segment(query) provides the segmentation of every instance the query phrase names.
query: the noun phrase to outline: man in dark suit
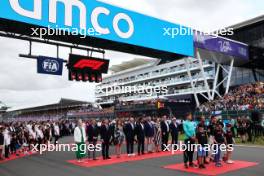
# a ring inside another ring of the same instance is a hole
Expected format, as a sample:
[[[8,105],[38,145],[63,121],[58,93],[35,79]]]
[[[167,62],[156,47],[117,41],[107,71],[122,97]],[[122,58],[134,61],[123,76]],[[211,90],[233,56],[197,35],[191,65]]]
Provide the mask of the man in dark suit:
[[[145,145],[145,135],[144,126],[144,122],[143,118],[139,118],[138,123],[136,125],[136,133],[138,145],[138,155],[142,155],[140,154],[144,155]]]
[[[93,160],[96,160],[96,154],[95,156],[96,149],[95,151],[98,138],[99,132],[99,131],[96,120],[94,119],[92,119],[88,125],[86,131],[88,137],[88,141],[90,145],[91,143],[94,147],[92,153],[93,151]],[[88,156],[90,159],[90,151],[88,151]]]
[[[112,131],[109,125],[109,120],[107,119],[105,120],[103,120],[102,125],[100,131],[101,138],[102,142],[102,155],[104,160],[108,159],[112,159],[109,156],[109,147],[112,134]]]
[[[135,131],[135,127],[134,118],[131,117],[129,121],[124,127],[124,131],[126,138],[127,152],[128,156],[132,156],[135,155],[134,152],[134,145]]]
[[[170,124],[170,131],[172,139],[171,144],[173,145],[174,144],[178,144],[178,133],[179,129],[178,131],[178,125],[176,121],[176,120],[175,116],[172,120],[172,122]],[[175,145],[174,148],[176,147]]]
[[[153,151],[153,146],[154,130],[155,132],[154,126],[151,120],[151,117],[147,117],[146,120],[145,125],[144,123],[145,131],[147,146],[147,151],[150,153],[154,152]]]
[[[168,124],[166,115],[165,114],[162,118],[162,120],[160,124],[161,126],[162,140],[162,144],[161,148],[163,152],[165,148],[166,145],[167,147],[169,135],[169,124]]]
[[[3,158],[2,154],[4,150],[4,137],[3,133],[4,129],[1,125],[0,127],[0,161],[4,159]]]

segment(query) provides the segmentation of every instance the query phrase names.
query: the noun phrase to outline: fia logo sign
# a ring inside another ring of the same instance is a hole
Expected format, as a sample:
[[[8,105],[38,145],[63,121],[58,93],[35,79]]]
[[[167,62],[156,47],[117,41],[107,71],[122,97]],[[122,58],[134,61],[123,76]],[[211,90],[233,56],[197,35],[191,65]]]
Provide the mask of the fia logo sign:
[[[47,57],[43,56],[39,56],[37,59],[37,72],[43,74],[61,75],[62,75],[63,65],[63,59]]]
[[[45,59],[42,64],[42,67],[44,71],[54,73],[54,72],[58,72],[59,68],[60,70],[60,66],[58,62],[59,61],[49,59]]]

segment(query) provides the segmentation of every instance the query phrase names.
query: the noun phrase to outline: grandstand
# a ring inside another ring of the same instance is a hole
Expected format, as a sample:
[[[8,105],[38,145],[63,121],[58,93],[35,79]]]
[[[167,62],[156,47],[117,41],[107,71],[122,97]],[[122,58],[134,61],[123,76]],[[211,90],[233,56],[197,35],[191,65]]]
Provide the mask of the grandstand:
[[[207,102],[201,105],[196,113],[197,118],[198,117],[202,115],[208,117],[213,114],[216,115],[221,115],[223,119],[224,118],[231,117],[237,117],[241,116],[246,117],[251,117],[251,113],[256,110],[260,112],[260,113],[264,115],[264,82],[258,82],[257,83],[251,84],[247,84],[239,86],[233,89],[227,94],[222,98],[218,98],[213,101]]]
[[[242,63],[234,65],[231,70],[232,75],[229,82],[222,82],[229,76],[227,71],[230,66],[224,64],[218,71],[216,64],[205,59],[201,65],[196,58],[185,58],[175,61],[152,59],[148,60],[144,59],[135,59],[129,62],[125,62],[119,65],[112,66],[113,74],[105,78],[101,84],[96,87],[102,92],[96,92],[97,102],[103,107],[109,107],[114,106],[116,111],[124,114],[147,113],[158,114],[160,108],[156,106],[158,101],[162,101],[165,105],[163,109],[178,115],[183,114],[184,111],[195,110],[195,107],[204,106],[204,103],[213,100],[205,98],[204,94],[215,91],[214,79],[217,77],[218,81],[215,85],[222,83],[217,89],[219,99],[223,98],[229,89],[234,90],[241,85],[251,83],[253,84],[264,80],[264,73],[263,69],[264,61],[264,16],[261,16],[229,27],[234,28],[234,35],[230,36],[224,36],[234,40],[239,41],[249,45],[249,62]],[[166,86],[168,91],[149,95],[144,92],[143,94],[128,90],[120,92],[115,92],[113,88],[119,86],[141,86],[145,87]],[[192,79],[196,84],[195,91],[192,87]],[[189,69],[186,65],[186,59],[189,63]],[[211,55],[202,55],[202,57],[207,57]],[[203,70],[204,74],[200,74],[200,70]],[[221,59],[225,60],[224,56],[222,54]],[[209,90],[206,88],[208,83]],[[199,94],[197,99],[196,94]]]
[[[183,107],[192,103],[192,90],[185,65],[183,60],[164,63],[160,60],[154,59],[147,61],[143,59],[135,59],[129,62],[126,62],[116,66],[112,66],[111,70],[114,71],[114,74],[105,78],[103,82],[98,89],[102,89],[101,92],[96,93],[97,101],[102,107],[106,107],[111,106],[117,103],[116,110],[117,112],[130,111],[143,113],[154,112],[159,108],[155,105],[157,101],[174,102],[179,107]],[[165,92],[148,94],[147,92],[143,94],[134,92],[129,93],[128,90],[121,92],[112,92],[106,93],[107,88],[115,86],[133,86],[137,87],[142,86],[147,88],[150,87],[156,87],[167,86],[167,91]],[[206,78],[211,86],[212,84],[214,74],[213,71],[214,65],[208,61],[204,61],[204,68],[206,71]],[[199,76],[198,60],[189,58],[191,62],[190,69],[194,78],[198,78]],[[199,79],[197,84],[201,87],[196,91],[205,92],[203,79]],[[140,106],[132,108],[123,105],[131,105],[135,100],[136,104],[140,104]],[[127,110],[124,110],[120,107],[123,107]],[[137,65],[136,68],[132,66]]]
[[[0,102],[0,122],[3,121],[3,114],[6,113],[6,112],[9,108],[6,104],[1,101]]]
[[[17,109],[10,110],[3,114],[3,119],[6,121],[28,121],[32,120],[37,121],[53,120],[66,119],[80,117],[84,118],[88,118],[90,112],[96,111],[100,112],[101,111],[101,107],[96,104],[89,102],[76,100],[61,98],[59,102],[40,106]],[[79,113],[82,112],[82,114]]]

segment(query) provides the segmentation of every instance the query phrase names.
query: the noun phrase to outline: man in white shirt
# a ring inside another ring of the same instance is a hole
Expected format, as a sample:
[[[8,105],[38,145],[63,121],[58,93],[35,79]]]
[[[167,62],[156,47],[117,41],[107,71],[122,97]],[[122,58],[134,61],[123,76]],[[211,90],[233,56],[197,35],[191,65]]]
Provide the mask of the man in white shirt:
[[[5,151],[5,158],[9,158],[10,147],[11,139],[10,133],[8,129],[9,128],[6,128],[3,133],[4,137],[4,141]]]
[[[74,139],[75,143],[77,146],[76,157],[79,163],[80,161],[81,163],[81,160],[84,156],[85,158],[86,151],[84,146],[86,141],[86,133],[85,126],[82,121],[83,120],[79,119],[77,124],[79,124],[75,127],[74,132]]]
[[[36,126],[36,138],[39,145],[38,146],[39,148],[41,143],[42,144],[44,139],[44,135],[42,130],[40,126]]]
[[[168,143],[169,133],[169,129],[170,131],[169,126],[169,125],[167,121],[167,117],[165,114],[162,118],[162,120],[160,124],[161,126],[162,140],[162,144],[161,148],[163,152],[165,148],[165,145],[166,147]]]
[[[58,142],[58,140],[60,136],[60,130],[58,122],[57,121],[54,125],[54,137],[55,139],[54,144],[55,146]]]

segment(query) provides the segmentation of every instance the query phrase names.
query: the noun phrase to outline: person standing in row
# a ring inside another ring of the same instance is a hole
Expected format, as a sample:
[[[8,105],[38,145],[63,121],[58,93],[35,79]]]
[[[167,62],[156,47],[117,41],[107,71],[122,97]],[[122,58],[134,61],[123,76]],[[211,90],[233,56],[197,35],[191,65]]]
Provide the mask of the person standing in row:
[[[209,144],[208,143],[208,140],[206,132],[204,129],[204,125],[201,123],[200,123],[197,128],[197,131],[196,136],[197,142],[199,145],[197,153],[198,158],[198,162],[199,168],[203,168],[203,169],[207,168],[205,167],[206,159],[205,161],[206,154],[206,150],[205,145]]]
[[[187,112],[186,119],[183,123],[183,129],[185,134],[185,138],[184,142],[186,146],[190,146],[184,151],[184,164],[185,168],[191,167],[195,167],[197,166],[193,163],[193,159],[194,147],[193,149],[192,145],[195,144],[196,137],[195,136],[195,125],[193,121],[192,120],[192,114]],[[188,167],[188,163],[189,161],[189,165]]]
[[[209,137],[209,144],[211,147],[214,143],[214,139],[215,141],[214,136],[217,123],[217,118],[214,116],[212,116],[210,122],[209,126],[208,127],[207,133]],[[213,161],[214,159],[214,157],[212,151],[208,151],[208,160],[211,161],[209,160]]]
[[[161,129],[160,124],[160,120],[159,118],[157,119],[156,120],[155,124],[154,129],[155,127],[154,134],[154,138],[155,150],[156,152],[160,152],[161,150],[160,151],[161,147],[160,149],[161,145]]]
[[[217,167],[221,167],[222,166],[220,158],[221,156],[221,150],[220,146],[225,142],[224,138],[224,134],[222,125],[218,123],[216,126],[215,130],[214,139],[214,144],[217,144],[213,146],[215,147],[214,150],[216,151],[214,159],[216,168]]]
[[[225,134],[224,133],[225,139],[225,143],[228,147],[228,149],[226,153],[226,161],[227,159],[226,163],[231,164],[235,163],[230,159],[232,158],[232,154],[231,145],[232,147],[234,142],[235,144],[235,141],[233,137],[234,132],[233,134],[232,129],[232,124],[227,124],[226,128],[227,127]]]
[[[54,145],[56,145],[58,142],[58,140],[60,136],[60,128],[58,123],[57,121],[54,125],[54,139],[55,137],[54,141]]]
[[[79,163],[80,162],[81,162],[83,157],[85,156],[85,151],[86,153],[85,148],[86,136],[85,129],[84,125],[81,119],[79,119],[77,123],[77,126],[75,127],[74,134],[74,140],[77,146],[76,157]]]
[[[138,155],[142,155],[140,154],[144,155],[145,153],[144,154],[145,146],[145,135],[144,126],[144,122],[143,118],[139,118],[138,123],[136,125],[136,133],[138,145]]]
[[[123,124],[121,120],[117,120],[116,123],[114,131],[114,139],[113,143],[114,142],[117,158],[120,158],[121,156],[121,148],[124,141],[125,137],[123,130]]]
[[[104,160],[109,159],[111,159],[109,155],[109,149],[110,141],[112,136],[111,127],[109,125],[109,121],[110,120],[106,119],[102,121],[102,124],[100,132],[101,133],[102,147],[102,155]]]
[[[130,122],[126,124],[124,128],[124,132],[126,137],[127,148],[127,152],[128,156],[132,156],[136,155],[134,153],[134,143],[135,133],[135,129],[134,118],[131,117],[129,121]]]
[[[179,129],[178,131],[178,125],[176,121],[176,120],[175,116],[172,120],[172,122],[170,124],[170,131],[172,139],[171,144],[174,145],[178,144],[178,133]]]
[[[0,126],[0,160],[3,160],[3,156],[4,146],[4,135],[3,134],[4,128]]]
[[[148,117],[147,118],[144,126],[146,139],[147,147],[147,151],[150,153],[154,152],[153,151],[153,141],[155,128],[154,125],[151,120],[151,117],[150,116]]]
[[[89,123],[86,130],[87,132],[88,139],[88,143],[93,145],[94,147],[92,153],[93,151],[93,160],[96,160],[96,147],[95,147],[97,143],[99,132],[99,130],[95,119],[93,119],[92,118],[91,123]],[[88,158],[90,158],[90,150],[88,150]]]
[[[165,147],[166,146],[168,145],[169,131],[170,131],[169,124],[168,124],[166,115],[164,115],[160,124],[161,125],[162,141],[161,150],[164,151]]]
[[[3,133],[4,137],[5,152],[5,158],[9,158],[10,151],[11,137],[10,131],[8,130],[9,128],[7,125]]]

